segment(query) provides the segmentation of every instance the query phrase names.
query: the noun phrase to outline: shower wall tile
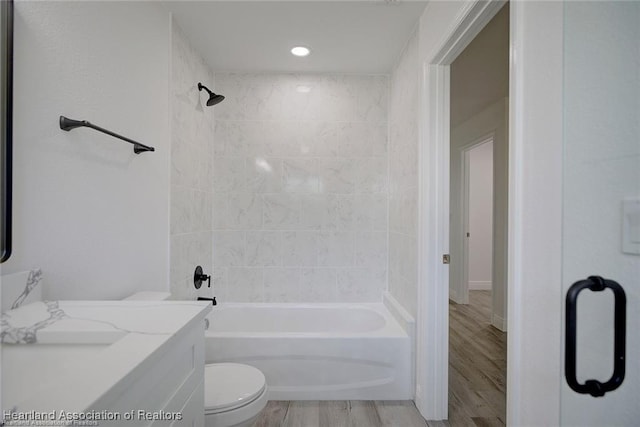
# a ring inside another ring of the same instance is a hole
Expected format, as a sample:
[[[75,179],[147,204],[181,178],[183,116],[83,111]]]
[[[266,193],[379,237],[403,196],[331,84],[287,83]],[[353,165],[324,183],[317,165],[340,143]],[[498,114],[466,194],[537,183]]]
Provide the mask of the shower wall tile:
[[[298,145],[300,155],[311,157],[336,157],[338,154],[338,133],[337,135],[338,124],[334,122],[315,121],[302,121],[297,123],[298,133]]]
[[[386,123],[347,122],[339,124],[337,132],[338,142],[338,152],[341,156],[352,157],[382,156],[387,154],[387,127]]]
[[[246,156],[251,150],[250,144],[253,140],[247,128],[243,126],[243,122],[227,121],[215,121],[214,157]]]
[[[282,233],[282,254],[283,266],[292,267],[312,267],[317,265],[317,257],[318,233],[311,231],[293,231]]]
[[[212,229],[213,225],[213,164],[215,124],[212,110],[203,108],[196,82],[203,81],[213,90],[214,76],[197,51],[193,49],[188,40],[176,23],[172,21],[171,68],[171,116],[170,231],[170,290],[174,299],[194,299],[198,296],[211,296],[212,289],[206,287],[196,290],[193,284],[193,273],[196,266],[201,265],[207,274],[215,274],[213,267]]]
[[[257,268],[229,268],[227,275],[227,302],[264,302],[264,284],[263,269]]]
[[[269,302],[300,302],[300,270],[296,268],[266,268],[264,271],[264,301]]]
[[[298,229],[300,218],[300,201],[298,197],[290,194],[266,194],[262,196],[263,198],[263,227],[266,229],[285,230]]]
[[[356,268],[342,268],[337,270],[337,291],[339,300],[343,302],[380,302],[379,295],[386,289],[386,269]]]
[[[282,264],[282,254],[281,233],[270,231],[246,231],[246,244],[245,265],[252,266],[278,266]]]
[[[388,198],[385,192],[380,194],[365,194],[343,195],[337,195],[335,199],[336,223],[337,230],[387,231],[387,208]]]
[[[347,121],[380,123],[387,121],[388,81],[387,76],[371,76],[276,74],[229,73],[218,75],[219,92],[233,94],[225,100],[224,109],[219,110],[218,120],[280,121],[303,120],[335,122]],[[307,94],[299,91],[302,85],[311,89]]]
[[[283,171],[282,175],[283,183],[283,191],[289,193],[300,193],[307,194],[318,193],[320,189],[318,171],[318,161],[315,159],[285,159],[283,162]]]
[[[213,191],[217,193],[232,192],[240,192],[245,190],[245,157],[228,157],[218,156],[214,158],[213,165],[213,179],[212,183]]]
[[[318,236],[318,266],[339,267],[354,266],[355,244],[355,233],[342,231],[335,232],[320,232]]]
[[[246,158],[246,190],[250,192],[258,194],[271,193],[278,193],[283,191],[283,184],[284,180],[283,175],[283,159],[267,157]]]
[[[224,267],[217,267],[212,271],[211,284],[212,288],[211,291],[211,295],[217,297],[221,301],[228,301],[227,292],[228,268]]]
[[[214,267],[243,266],[245,265],[245,254],[246,250],[245,231],[213,231],[213,263]]]
[[[252,193],[216,193],[213,197],[213,204],[215,208],[213,214],[213,226],[215,230],[246,229],[260,229],[262,226],[262,220],[263,200],[260,194]]]
[[[320,186],[323,192],[327,193],[346,194],[351,194],[355,192],[356,171],[363,159],[339,158],[331,159],[322,159],[319,166]]]
[[[196,232],[182,234],[172,235],[170,245],[171,256],[170,277],[172,297],[178,299],[194,299],[200,294],[204,295],[205,290],[203,288],[199,293],[195,288],[193,282],[193,273],[196,265],[201,265],[204,271],[212,271],[212,250],[211,245],[212,237],[211,232]]]
[[[172,186],[171,191],[171,234],[175,234],[188,233],[211,230],[212,206],[212,195],[210,192],[176,186]]]
[[[222,73],[216,75],[216,90],[226,96],[225,101],[216,106],[212,189],[213,193],[214,261],[215,269],[227,269],[219,278],[221,290],[232,300],[283,302],[340,302],[346,294],[350,301],[380,301],[386,288],[389,182],[388,110],[389,83],[388,76]],[[233,286],[244,286],[236,277],[249,274],[249,289],[239,290]],[[372,266],[385,271],[383,276],[364,271]],[[338,270],[342,275],[342,293],[338,293]],[[304,85],[309,91],[299,91]]]
[[[370,158],[361,158],[355,169],[355,191],[358,193],[387,193],[387,187],[388,174],[387,165],[387,157],[374,157]]]
[[[386,265],[388,257],[387,248],[387,232],[357,232],[355,240],[355,263],[357,267],[377,268],[380,266]]]
[[[338,301],[337,284],[337,269],[308,268],[301,270],[300,281],[301,302],[333,302]]]
[[[389,262],[388,287],[391,294],[415,317],[418,284],[417,245],[418,193],[418,109],[419,77],[418,36],[414,34],[402,54],[392,74],[389,104],[388,185],[388,217],[389,231],[388,256]],[[368,255],[357,253],[356,258],[363,260]]]
[[[336,194],[306,194],[300,196],[300,218],[299,229],[306,230],[336,230],[335,198]]]

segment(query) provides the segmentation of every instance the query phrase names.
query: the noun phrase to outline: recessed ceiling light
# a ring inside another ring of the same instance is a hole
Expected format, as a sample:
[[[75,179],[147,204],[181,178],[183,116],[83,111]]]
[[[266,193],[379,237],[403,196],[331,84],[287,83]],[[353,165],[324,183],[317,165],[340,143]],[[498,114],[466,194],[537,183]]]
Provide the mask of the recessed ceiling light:
[[[296,46],[291,49],[291,53],[296,56],[302,57],[306,56],[310,54],[310,49],[306,47],[302,46]]]
[[[296,91],[299,93],[310,93],[311,91],[311,86],[305,85],[299,85],[296,87]]]

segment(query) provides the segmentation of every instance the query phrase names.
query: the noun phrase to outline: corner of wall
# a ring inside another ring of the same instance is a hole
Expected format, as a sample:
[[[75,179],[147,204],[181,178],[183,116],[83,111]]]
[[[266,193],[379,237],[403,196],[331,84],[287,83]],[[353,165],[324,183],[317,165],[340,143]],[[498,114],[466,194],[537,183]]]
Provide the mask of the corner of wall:
[[[212,84],[213,72],[193,46],[175,20],[171,16],[170,103],[171,164],[170,174],[170,290],[174,299],[194,299],[198,296],[211,296],[213,290],[206,287],[196,290],[193,281],[194,270],[197,265],[202,266],[204,273],[213,276],[213,249],[212,238],[213,198],[212,189],[213,173],[214,109],[203,105],[197,85],[198,81],[208,85]]]

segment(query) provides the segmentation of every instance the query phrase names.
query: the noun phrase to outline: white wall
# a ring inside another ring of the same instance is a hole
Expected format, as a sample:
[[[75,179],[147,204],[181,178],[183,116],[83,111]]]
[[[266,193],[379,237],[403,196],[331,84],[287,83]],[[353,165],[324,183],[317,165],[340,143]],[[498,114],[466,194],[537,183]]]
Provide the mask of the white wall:
[[[419,90],[418,35],[416,31],[409,40],[392,74],[389,108],[389,181],[389,291],[415,319],[417,309],[418,263],[417,251],[418,217],[418,112]]]
[[[174,299],[195,299],[197,295],[210,297],[215,291],[214,280],[211,280],[212,288],[208,288],[206,283],[196,292],[193,279],[195,267],[199,265],[203,267],[204,274],[215,276],[212,270],[212,209],[214,116],[216,107],[207,107],[208,93],[198,91],[198,81],[215,92],[213,72],[208,67],[199,53],[193,48],[181,28],[172,20],[171,43],[171,172],[170,288]]]
[[[490,289],[492,278],[492,265],[493,243],[492,239],[493,221],[493,140],[474,148],[469,151],[469,234],[469,272],[468,276],[469,284],[469,289]]]
[[[387,112],[388,80],[385,76],[235,73],[218,73],[216,77],[216,89],[228,98],[216,107],[216,121],[213,183],[214,199],[213,263],[216,274],[216,291],[222,300],[242,302],[352,302],[381,301],[383,292],[387,287]],[[300,86],[308,87],[310,92],[298,92]]]
[[[119,298],[137,290],[168,290],[169,162],[170,153],[168,117],[169,17],[150,2],[37,2],[17,1],[15,7],[14,120],[14,244],[12,258],[3,265],[3,274],[42,267],[46,283],[44,297],[52,299],[100,299]],[[155,147],[156,151],[134,155],[131,145],[86,128],[65,132],[58,128],[59,115],[86,120]]]

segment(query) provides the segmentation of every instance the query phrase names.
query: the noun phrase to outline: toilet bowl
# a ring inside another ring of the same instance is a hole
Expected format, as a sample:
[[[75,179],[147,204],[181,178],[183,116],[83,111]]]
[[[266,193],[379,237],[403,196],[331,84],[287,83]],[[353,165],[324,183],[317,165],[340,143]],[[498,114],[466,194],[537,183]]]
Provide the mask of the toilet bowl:
[[[205,427],[250,427],[267,404],[267,388],[264,376],[261,371],[251,366],[233,363],[218,363],[205,365]]]
[[[205,427],[250,427],[267,404],[267,387],[264,375],[261,371],[252,366],[234,363],[217,363],[205,365],[204,380],[204,393]],[[166,300],[170,299],[170,294],[165,292],[138,292],[124,299],[127,300]]]

